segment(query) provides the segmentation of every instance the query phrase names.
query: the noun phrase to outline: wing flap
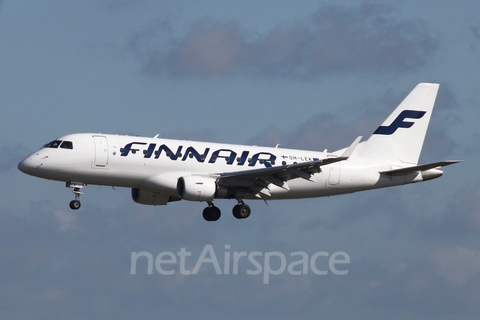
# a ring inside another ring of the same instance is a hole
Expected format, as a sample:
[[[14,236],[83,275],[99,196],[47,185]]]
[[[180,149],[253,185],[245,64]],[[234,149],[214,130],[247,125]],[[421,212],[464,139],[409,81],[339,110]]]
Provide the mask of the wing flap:
[[[267,185],[271,183],[272,184],[284,189],[288,191],[290,189],[286,181],[283,180],[272,175],[269,176],[267,175],[263,176],[259,176],[258,179],[265,181],[265,182]]]
[[[251,190],[254,195],[259,198],[263,198],[264,196],[269,197],[271,197],[271,195],[268,188],[257,184],[255,184],[255,185],[251,187]]]
[[[298,177],[312,182],[316,182],[316,180],[312,178],[312,175],[316,172],[312,172],[305,170],[306,171],[300,170],[289,170],[287,171]],[[319,167],[317,172],[319,172],[321,171]]]

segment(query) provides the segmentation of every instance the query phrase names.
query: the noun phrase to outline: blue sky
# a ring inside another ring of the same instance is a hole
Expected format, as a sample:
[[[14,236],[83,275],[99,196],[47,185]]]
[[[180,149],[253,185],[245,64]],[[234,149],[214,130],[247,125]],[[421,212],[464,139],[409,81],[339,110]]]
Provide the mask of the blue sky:
[[[87,1],[4,1],[0,1],[0,167],[2,186],[0,214],[0,317],[5,318],[155,318],[162,316],[188,319],[219,317],[241,319],[327,318],[470,319],[479,314],[480,280],[480,241],[479,174],[475,165],[478,157],[480,83],[480,3],[476,1],[439,2],[431,1],[191,1],[109,0]],[[128,189],[87,186],[80,211],[72,212],[67,206],[73,195],[62,183],[37,179],[23,174],[15,167],[20,160],[50,140],[73,132],[101,132],[263,145],[319,150],[344,148],[359,135],[368,136],[418,82],[439,82],[440,90],[420,162],[463,158],[463,163],[446,168],[444,177],[426,183],[328,198],[271,202],[250,202],[253,212],[249,219],[240,221],[228,214],[234,203],[223,199],[216,202],[225,214],[217,223],[206,223],[200,214],[204,204],[183,202],[161,207],[135,205]],[[186,247],[195,259],[208,244],[222,257],[228,244],[232,251],[293,253],[346,252],[350,257],[347,276],[291,275],[285,272],[264,285],[261,275],[218,275],[207,264],[196,276],[149,274],[144,269],[131,276],[131,252],[177,252]]]

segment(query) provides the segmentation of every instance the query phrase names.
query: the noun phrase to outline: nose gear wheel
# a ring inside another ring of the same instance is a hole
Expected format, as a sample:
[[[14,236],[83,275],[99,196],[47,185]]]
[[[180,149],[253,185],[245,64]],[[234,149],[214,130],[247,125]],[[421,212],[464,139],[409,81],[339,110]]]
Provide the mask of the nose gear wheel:
[[[83,183],[73,182],[67,182],[66,186],[70,188],[72,188],[72,192],[73,192],[75,196],[75,200],[72,200],[69,204],[70,208],[73,210],[78,210],[81,206],[81,204],[79,200],[81,195],[83,194],[80,190],[85,186]]]

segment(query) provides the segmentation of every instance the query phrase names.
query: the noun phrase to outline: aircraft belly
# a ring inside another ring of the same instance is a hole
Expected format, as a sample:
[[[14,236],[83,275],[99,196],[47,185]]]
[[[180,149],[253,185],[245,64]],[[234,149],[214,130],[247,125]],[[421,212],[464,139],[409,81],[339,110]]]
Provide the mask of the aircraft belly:
[[[287,190],[274,186],[275,188],[270,187],[271,189],[271,199],[289,199],[319,197],[336,195],[350,193],[363,190],[370,189],[378,183],[379,175],[377,171],[373,168],[368,169],[352,166],[342,166],[341,176],[335,179],[335,185],[331,185],[330,172],[326,170],[323,172],[313,175],[314,182],[299,178],[290,180],[287,182],[291,190]]]

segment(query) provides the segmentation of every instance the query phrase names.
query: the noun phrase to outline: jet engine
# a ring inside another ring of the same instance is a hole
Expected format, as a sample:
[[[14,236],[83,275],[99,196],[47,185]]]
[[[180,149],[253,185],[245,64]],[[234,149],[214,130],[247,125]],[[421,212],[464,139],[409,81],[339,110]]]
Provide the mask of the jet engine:
[[[170,200],[170,196],[164,194],[151,192],[143,190],[136,188],[132,188],[131,194],[132,196],[133,201],[140,204],[149,205],[166,205]]]
[[[177,184],[177,194],[182,200],[199,201],[212,201],[215,195],[217,188],[216,184],[216,180],[212,178],[192,175],[187,175],[179,178]]]

